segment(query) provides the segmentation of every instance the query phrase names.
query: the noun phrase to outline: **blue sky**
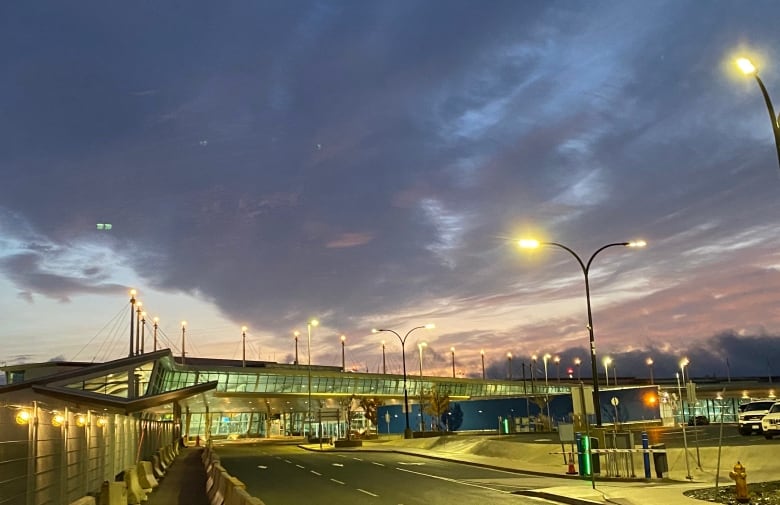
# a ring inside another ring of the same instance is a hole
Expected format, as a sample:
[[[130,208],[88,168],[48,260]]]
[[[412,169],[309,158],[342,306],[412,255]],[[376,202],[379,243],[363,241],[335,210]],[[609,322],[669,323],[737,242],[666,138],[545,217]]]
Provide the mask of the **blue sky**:
[[[764,375],[773,371],[780,328],[778,234],[780,178],[770,124],[756,82],[733,72],[732,58],[745,52],[756,60],[770,92],[780,96],[777,2],[483,2],[450,0],[417,2],[141,2],[17,3],[0,5],[0,247],[0,354],[6,363],[52,359],[104,360],[127,354],[127,291],[133,287],[174,347],[179,346],[180,320],[188,320],[188,353],[240,359],[240,327],[247,324],[250,353],[268,360],[291,361],[294,329],[303,332],[310,317],[321,319],[311,345],[316,363],[340,363],[339,335],[346,334],[348,368],[378,370],[381,339],[369,332],[373,326],[404,330],[432,321],[438,328],[411,336],[410,345],[426,339],[425,369],[448,374],[450,346],[456,347],[458,374],[479,375],[479,351],[484,348],[492,375],[504,375],[507,351],[523,362],[533,353],[560,355],[564,364],[587,353],[583,275],[573,258],[557,248],[520,251],[512,241],[529,235],[565,244],[586,257],[604,244],[644,238],[645,250],[612,248],[597,256],[591,274],[597,354],[614,356],[619,375],[645,375],[644,358],[654,356],[659,374],[672,373],[680,357],[689,355],[693,374],[726,375],[726,356],[733,374]],[[400,370],[399,343],[388,340],[391,369]],[[111,231],[96,230],[96,223],[112,223]]]

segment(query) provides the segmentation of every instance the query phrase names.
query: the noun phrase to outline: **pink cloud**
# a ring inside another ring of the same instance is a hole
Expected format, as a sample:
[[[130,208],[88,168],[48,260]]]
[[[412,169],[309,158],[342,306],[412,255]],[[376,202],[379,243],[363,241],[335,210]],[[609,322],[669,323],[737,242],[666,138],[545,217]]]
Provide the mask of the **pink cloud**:
[[[365,244],[373,240],[374,236],[372,233],[342,233],[340,236],[326,244],[326,248],[346,248],[360,246]]]

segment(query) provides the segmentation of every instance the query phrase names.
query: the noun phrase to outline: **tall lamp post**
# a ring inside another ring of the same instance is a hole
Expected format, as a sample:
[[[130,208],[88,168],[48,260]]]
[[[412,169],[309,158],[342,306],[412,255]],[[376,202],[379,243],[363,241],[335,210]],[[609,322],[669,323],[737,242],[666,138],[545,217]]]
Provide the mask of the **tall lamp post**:
[[[548,366],[547,364],[552,355],[546,353],[543,357],[544,368],[545,382],[545,387],[548,387]]]
[[[345,344],[346,336],[341,334],[340,338],[341,344],[342,364],[341,371],[344,372],[345,370]]]
[[[559,356],[554,356],[553,360],[556,365],[556,375],[558,384],[560,384],[561,379],[560,378],[560,362],[561,360]]]
[[[780,166],[780,117],[776,116],[770,97],[767,90],[758,74],[758,70],[752,62],[747,58],[739,58],[735,61],[738,67],[745,75],[752,75],[756,80],[764,98],[767,109],[769,114],[775,141],[778,163]]]
[[[424,401],[423,394],[423,368],[422,370],[423,362],[423,349],[428,346],[426,342],[422,342],[418,344],[419,353],[420,375],[420,428],[424,433],[425,429],[424,417],[423,406]]]
[[[435,328],[435,324],[427,324],[425,325],[415,327],[410,330],[402,337],[396,331],[389,329],[372,329],[372,333],[389,332],[395,335],[401,343],[402,347],[403,380],[404,388],[405,429],[404,438],[408,439],[412,438],[412,431],[410,427],[409,416],[408,390],[407,383],[407,375],[405,357],[405,343],[411,333],[418,329],[430,329]]]
[[[182,350],[181,348],[182,356],[182,364],[185,364],[185,342],[186,344],[185,335],[185,330],[187,322],[183,320],[182,322],[181,320],[182,338]]]
[[[574,360],[574,364],[576,365],[577,369],[577,381],[579,382],[581,379],[581,358],[577,357]]]
[[[298,342],[298,338],[300,334],[301,333],[297,330],[293,332],[295,345],[295,354],[294,365],[298,365],[299,363]]]
[[[646,360],[646,364],[648,365],[649,369],[649,375],[650,385],[654,385],[653,368],[654,362],[652,358],[648,357]]]
[[[508,380],[512,380],[513,376],[512,363],[512,354],[511,352],[507,352],[507,370]]]
[[[135,308],[136,300],[135,296],[138,292],[134,289],[130,289],[130,294],[131,298],[130,299],[131,308],[130,313],[130,339],[129,356],[134,356],[134,326]]]
[[[241,327],[242,333],[242,367],[246,367],[246,336],[247,326],[243,326]]]
[[[145,321],[146,313],[145,311],[141,311],[141,335],[140,354],[144,355],[145,351]]]
[[[591,369],[593,381],[593,390],[594,408],[596,416],[596,422],[598,427],[602,427],[602,419],[599,392],[597,365],[590,295],[589,277],[589,273],[592,262],[599,253],[607,248],[620,246],[636,248],[646,246],[646,242],[642,240],[627,242],[619,242],[606,244],[595,251],[590,257],[586,263],[570,248],[562,244],[554,242],[540,242],[536,240],[531,240],[525,239],[518,242],[519,246],[523,248],[537,248],[541,245],[553,246],[563,249],[572,255],[577,261],[582,270],[585,281],[586,303],[587,307],[588,323],[587,328],[589,333],[589,337],[591,360]]]
[[[140,301],[136,301],[136,332],[135,353],[136,355],[140,354],[141,327],[141,322],[140,322],[143,303]]]
[[[307,422],[308,428],[307,437],[311,439],[311,341],[312,327],[317,327],[320,322],[316,319],[312,319],[307,324],[307,333],[308,337],[307,342],[307,359],[308,363],[307,370],[307,392],[308,396],[307,405]]]
[[[534,354],[531,357],[531,368],[530,372],[531,378],[531,384],[532,394],[535,394],[535,380],[536,366],[537,356],[538,355]]]
[[[382,340],[382,366],[383,374],[386,374],[386,351],[385,353],[386,344],[385,340]]]
[[[154,317],[153,320],[154,324],[153,325],[153,349],[156,353],[157,350],[158,344],[158,339],[157,334],[159,323],[159,317]]]
[[[455,368],[455,348],[453,347],[451,347],[450,352],[451,350],[452,372],[452,376],[454,379],[456,375]]]
[[[485,354],[484,350],[481,350],[480,352],[481,356],[482,372],[482,378],[484,382],[486,380],[485,367]]]
[[[604,356],[603,361],[605,372],[605,377],[606,381],[604,385],[609,386],[609,377],[608,368],[611,363],[612,363],[612,359],[609,357],[605,357]]]

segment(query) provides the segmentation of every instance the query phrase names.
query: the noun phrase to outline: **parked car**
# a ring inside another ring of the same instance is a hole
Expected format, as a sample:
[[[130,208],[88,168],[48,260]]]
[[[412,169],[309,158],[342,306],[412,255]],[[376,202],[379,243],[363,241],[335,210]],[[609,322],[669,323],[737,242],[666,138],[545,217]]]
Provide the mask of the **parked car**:
[[[762,419],[769,411],[775,403],[774,399],[753,400],[745,405],[739,414],[739,433],[743,435],[749,435],[753,433],[762,433]]]
[[[776,402],[770,409],[768,413],[761,419],[762,429],[763,433],[766,439],[772,439],[774,435],[780,435],[780,402]]]
[[[694,417],[689,418],[688,423],[689,426],[700,426],[709,425],[710,421],[708,417],[703,415],[699,415]]]

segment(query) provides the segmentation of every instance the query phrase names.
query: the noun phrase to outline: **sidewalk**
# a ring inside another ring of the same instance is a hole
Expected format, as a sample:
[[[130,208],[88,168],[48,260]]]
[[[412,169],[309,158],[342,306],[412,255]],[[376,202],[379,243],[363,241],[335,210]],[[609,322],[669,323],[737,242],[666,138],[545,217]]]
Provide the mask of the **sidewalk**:
[[[457,462],[522,473],[556,477],[568,480],[571,484],[525,491],[521,494],[577,505],[608,504],[635,505],[700,504],[704,502],[683,496],[684,491],[700,488],[714,487],[714,471],[697,471],[695,456],[689,453],[692,480],[686,479],[687,473],[683,449],[672,449],[668,453],[671,478],[657,480],[653,469],[653,479],[596,479],[594,490],[590,479],[566,475],[568,466],[563,464],[562,454],[550,454],[561,450],[557,445],[516,442],[506,442],[479,437],[441,437],[435,438],[404,440],[400,438],[391,440],[365,441],[362,448],[340,449],[324,446],[322,451],[383,451]],[[721,469],[720,486],[724,488],[734,484],[727,475],[731,467],[734,454],[726,454],[725,448],[721,459],[729,465]],[[314,451],[320,451],[320,444],[302,444],[302,448]],[[763,454],[756,453],[752,458],[758,468]],[[762,468],[759,474],[776,475],[776,471],[766,472],[767,468]],[[644,472],[641,460],[635,466],[637,472]],[[746,448],[729,448],[729,452],[742,451]],[[708,457],[711,448],[702,448],[702,455],[707,449]]]
[[[146,505],[210,505],[206,490],[206,472],[201,459],[203,448],[189,448],[182,448],[180,453],[176,458],[157,488],[149,496]]]

